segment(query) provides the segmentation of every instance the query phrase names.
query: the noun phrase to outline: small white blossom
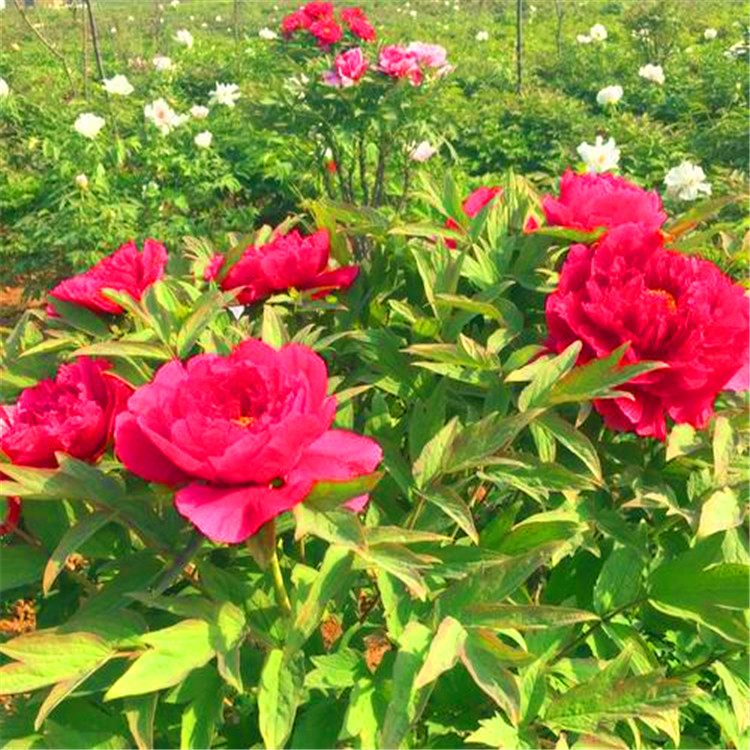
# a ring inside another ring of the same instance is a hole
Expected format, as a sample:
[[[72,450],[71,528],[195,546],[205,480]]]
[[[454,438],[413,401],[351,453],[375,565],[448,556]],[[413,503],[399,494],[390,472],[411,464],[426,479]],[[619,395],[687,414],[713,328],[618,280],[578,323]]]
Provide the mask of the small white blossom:
[[[415,10],[411,10],[410,12],[409,10],[409,14],[412,18],[416,18],[417,16],[417,11]]]
[[[127,18],[128,22],[132,22],[131,23],[135,21],[135,18],[131,15],[130,14]]]
[[[482,41],[486,41],[489,39],[489,35],[487,31],[479,31],[476,35],[476,40],[481,42]]]
[[[577,42],[580,44],[589,44],[593,41],[589,35],[579,34],[577,36]]]
[[[89,183],[86,174],[80,172],[75,178],[75,183],[78,188],[82,190],[87,189]]]
[[[210,147],[212,142],[212,133],[209,131],[202,131],[195,136],[194,141],[195,145],[201,149],[205,149]]]
[[[616,148],[614,139],[610,138],[606,143],[603,140],[602,136],[597,136],[594,145],[584,142],[578,146],[577,151],[581,158],[585,162],[588,173],[599,173],[611,170],[617,168],[620,156],[620,150]]]
[[[605,107],[612,104],[615,104],[620,101],[624,93],[622,87],[618,85],[611,85],[602,89],[597,93],[596,100],[599,105]]]
[[[172,68],[172,60],[167,56],[159,55],[153,58],[152,62],[156,70],[160,72],[166,72]]]
[[[703,34],[705,40],[710,41],[716,38],[718,33],[716,29],[712,28],[706,28]]]
[[[163,135],[167,134],[184,123],[188,119],[188,115],[178,115],[162,97],[144,106],[144,118],[158,128]]]
[[[263,39],[268,40],[273,40],[277,38],[277,33],[267,27],[263,27],[258,33],[258,36]]]
[[[215,18],[215,20],[217,23],[221,23],[222,19],[221,15],[217,15]]]
[[[214,91],[210,93],[210,104],[221,104],[233,108],[236,102],[241,96],[238,85],[233,83],[227,84],[217,82]]]
[[[117,28],[113,26],[113,27],[110,28],[110,34],[115,35],[117,32]]]
[[[688,201],[696,200],[700,193],[711,196],[711,184],[705,181],[706,176],[702,168],[689,161],[685,161],[679,165],[669,170],[664,180],[669,195],[678,199]]]
[[[590,35],[593,41],[600,42],[606,40],[607,36],[607,32],[605,27],[601,24],[594,24],[589,31],[589,35]]]
[[[430,159],[438,150],[425,140],[417,144],[412,143],[410,147],[409,158],[414,161],[422,163]]]
[[[8,97],[10,92],[10,88],[7,82],[2,78],[0,78],[0,99]]]
[[[119,74],[109,79],[103,79],[103,86],[108,93],[123,96],[128,96],[134,91],[134,87],[130,83],[125,75]]]
[[[205,119],[208,117],[210,110],[207,106],[200,105],[195,104],[190,109],[190,115],[195,119]]]
[[[639,76],[651,82],[661,85],[665,83],[665,77],[663,69],[660,65],[647,64],[639,69]]]
[[[203,21],[200,25],[202,29],[207,29],[208,27],[208,23],[204,22]]]
[[[175,33],[174,40],[178,43],[190,49],[193,47],[194,41],[192,34],[186,29],[182,28]]]
[[[74,129],[83,136],[90,139],[94,139],[105,124],[105,119],[92,113],[81,113],[74,122]]]
[[[173,8],[177,8],[180,4],[180,0],[171,0],[170,5]]]

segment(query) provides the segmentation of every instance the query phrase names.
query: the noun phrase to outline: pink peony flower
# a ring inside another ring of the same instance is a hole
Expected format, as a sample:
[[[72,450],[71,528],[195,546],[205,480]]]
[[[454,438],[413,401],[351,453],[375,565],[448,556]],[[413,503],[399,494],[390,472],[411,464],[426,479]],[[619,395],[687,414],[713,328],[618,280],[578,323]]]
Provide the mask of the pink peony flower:
[[[447,52],[441,45],[418,42],[412,42],[407,46],[407,50],[415,53],[419,63],[431,68],[441,68],[446,65],[447,59]]]
[[[136,245],[132,241],[122,246],[115,252],[98,263],[86,272],[63,281],[52,289],[49,294],[51,297],[83,306],[97,313],[109,313],[120,314],[124,312],[121,306],[103,296],[100,290],[109,289],[127,293],[136,300],[140,300],[144,290],[163,277],[167,259],[167,251],[163,245],[151,239],[147,239],[144,244],[142,253],[138,252]],[[52,305],[48,305],[47,314],[53,317],[57,315]]]
[[[317,481],[350,479],[373,471],[382,459],[382,451],[375,441],[347,431],[331,429],[336,407],[335,397],[329,397],[326,367],[322,358],[306,347],[292,343],[278,351],[257,340],[248,339],[225,358],[211,354],[195,356],[186,363],[175,360],[158,369],[153,382],[137,389],[115,424],[115,452],[129,470],[147,480],[179,486],[175,498],[177,510],[213,541],[233,543],[244,541],[276,515],[295,506],[307,496]],[[346,504],[358,511],[367,503],[367,495]]]
[[[582,245],[571,246],[563,267],[558,290],[547,298],[546,309],[550,347],[558,353],[577,339],[583,342],[579,363],[606,356],[626,341],[631,343],[623,361],[659,360],[669,367],[646,373],[619,387],[635,398],[595,401],[595,406],[611,429],[635,432],[640,435],[666,439],[666,415],[676,422],[703,428],[711,416],[716,395],[727,386],[748,390],[747,368],[750,309],[745,291],[725,276],[712,263],[665,250],[660,235],[646,223],[615,227],[593,248]]]
[[[326,270],[329,260],[329,235],[324,229],[312,235],[303,237],[299,232],[294,231],[284,236],[278,236],[266,245],[259,247],[249,246],[241,258],[220,282],[221,288],[225,290],[243,287],[237,299],[242,304],[251,304],[278,292],[292,288],[320,290],[319,297],[332,289],[348,288],[355,280],[360,269],[356,266],[343,267],[333,270]],[[216,278],[224,258],[219,262],[213,261],[205,271],[206,280]]]
[[[646,225],[653,231],[657,231],[667,218],[657,193],[645,191],[622,178],[607,173],[577,175],[568,169],[561,179],[559,200],[545,195],[542,204],[548,224],[589,231],[602,227],[610,228],[625,223],[637,223]]]
[[[368,66],[367,62],[361,49],[355,48],[338,55],[334,61],[337,73],[341,80],[343,86],[351,86],[364,75]]]
[[[468,217],[473,218],[492,200],[499,195],[502,200],[503,188],[499,186],[491,187],[481,186],[471,193],[464,201],[461,208]],[[460,231],[460,226],[452,217],[446,218],[445,228]],[[457,245],[455,241],[451,239],[446,239],[445,242],[449,248],[455,249]]]
[[[331,18],[325,18],[323,19],[314,21],[310,25],[309,29],[310,33],[318,39],[320,45],[325,47],[334,43],[340,40],[342,35],[342,28]]]
[[[420,85],[422,78],[422,73],[419,67],[417,55],[413,52],[400,45],[388,45],[383,47],[380,53],[378,65],[380,71],[387,75],[395,78],[408,77],[413,85]]]
[[[292,13],[285,17],[281,23],[281,29],[282,33],[285,37],[289,37],[296,31],[302,29],[308,29],[313,21],[304,11],[300,10]]]
[[[123,382],[107,374],[108,362],[80,357],[72,363],[62,365],[54,378],[49,378],[22,392],[15,406],[0,408],[0,448],[14,464],[39,468],[55,468],[58,464],[54,453],[58,451],[85,461],[94,461],[103,453],[112,435],[115,416],[123,407],[132,389]]]

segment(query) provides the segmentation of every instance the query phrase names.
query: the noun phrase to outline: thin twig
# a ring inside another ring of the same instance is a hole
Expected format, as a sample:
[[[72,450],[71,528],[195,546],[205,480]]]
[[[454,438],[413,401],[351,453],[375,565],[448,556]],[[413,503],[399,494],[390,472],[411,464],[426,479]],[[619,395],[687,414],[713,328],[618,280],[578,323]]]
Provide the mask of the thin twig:
[[[42,43],[60,62],[63,67],[71,87],[72,93],[75,94],[76,88],[71,72],[64,57],[41,33],[31,22],[21,4],[19,0],[14,0],[15,5],[24,22],[32,32]]]
[[[92,41],[99,74],[100,82],[103,82],[104,78],[104,74],[102,60],[98,42],[98,37],[96,25],[90,0],[85,0],[87,8],[92,38]]]

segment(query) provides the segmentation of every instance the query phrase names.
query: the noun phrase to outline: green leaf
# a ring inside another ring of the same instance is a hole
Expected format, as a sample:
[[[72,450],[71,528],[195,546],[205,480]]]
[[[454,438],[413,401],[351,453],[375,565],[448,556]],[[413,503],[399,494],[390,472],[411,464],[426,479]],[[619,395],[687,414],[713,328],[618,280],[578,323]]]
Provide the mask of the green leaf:
[[[279,349],[289,342],[290,338],[283,321],[282,317],[277,308],[266,303],[263,308],[261,335],[263,342],[275,348]]]
[[[660,715],[665,710],[683,705],[693,694],[695,690],[691,685],[672,679],[667,679],[655,673],[609,680],[598,676],[590,681],[574,687],[553,700],[546,710],[544,721],[550,725],[578,732],[595,732],[601,724],[613,726],[619,719],[640,718]]]
[[[45,553],[39,548],[22,545],[0,547],[0,591],[4,591],[21,586],[39,582],[47,560]]]
[[[443,673],[453,668],[461,655],[467,634],[461,623],[451,617],[446,617],[441,622],[431,642],[427,656],[420,670],[415,679],[414,686],[417,690],[434,681]]]
[[[55,310],[60,316],[63,321],[71,327],[81,331],[97,338],[105,338],[110,335],[109,327],[98,315],[84,307],[47,295],[47,301]]]
[[[261,674],[257,700],[258,706],[260,732],[266,748],[270,750],[284,747],[291,733],[296,713],[301,702],[305,675],[304,656],[299,652],[287,662],[279,648],[269,651]]]
[[[475,544],[479,544],[479,539],[470,508],[456,491],[448,487],[434,487],[423,493],[417,493],[422,497],[439,508],[463,530]]]
[[[305,676],[305,687],[309,689],[334,690],[352,687],[358,680],[367,677],[368,672],[361,654],[349,648],[343,648],[333,654],[312,656],[311,660],[316,667]]]
[[[732,457],[734,450],[734,437],[732,428],[728,419],[724,416],[720,416],[715,419],[713,434],[713,439],[714,477],[717,484],[721,486],[726,484]]]
[[[92,344],[80,348],[75,352],[75,356],[108,357],[137,357],[162,361],[167,361],[173,357],[163,344],[122,340],[116,341],[106,341]]]
[[[207,669],[201,675],[201,679],[195,681],[195,685],[191,693],[192,699],[184,710],[181,719],[181,731],[180,748],[200,750],[211,747],[217,723],[221,718],[224,695],[221,681],[216,673],[211,669]]]
[[[125,674],[112,685],[105,695],[105,701],[127,696],[148,693],[178,684],[193,670],[206,664],[214,655],[216,650],[211,642],[211,626],[205,620],[189,619],[180,622],[175,625],[143,635],[142,640],[152,647],[138,658]]]
[[[637,599],[641,591],[641,578],[643,570],[643,558],[630,547],[620,547],[613,550],[604,563],[594,588],[594,606],[597,612],[602,615]]]
[[[314,510],[324,512],[338,508],[349,500],[362,495],[369,494],[383,477],[383,472],[374,472],[369,474],[362,475],[351,480],[339,481],[320,481],[315,483],[312,490],[303,501],[305,505]]]
[[[584,365],[575,368],[555,384],[547,398],[546,405],[552,405],[587,400],[611,398],[632,398],[627,392],[613,390],[614,387],[628,382],[639,375],[658,369],[662,369],[669,366],[662,362],[644,361],[630,365],[619,365],[630,344],[626,342],[606,357],[594,359]]]
[[[704,538],[717,532],[724,531],[741,525],[745,514],[745,509],[734,491],[727,487],[713,492],[707,500],[702,505],[697,532],[697,538]]]
[[[99,511],[85,517],[65,532],[49,559],[45,568],[42,581],[42,591],[46,595],[63,567],[69,555],[76,551],[80,546],[100,529],[115,518],[117,512],[107,511],[109,512]]]
[[[558,542],[539,547],[525,554],[510,558],[500,563],[486,566],[480,566],[478,570],[448,587],[438,600],[440,613],[443,617],[452,616],[460,621],[462,612],[469,606],[478,602],[500,602],[507,596],[512,593],[536,570],[547,562],[558,547]]]
[[[676,238],[691,230],[699,223],[709,218],[718,212],[721,208],[732,203],[740,201],[744,202],[744,199],[736,195],[726,195],[703,201],[679,216],[675,217],[665,225],[664,232],[672,238]]]
[[[288,634],[284,650],[284,659],[288,661],[304,644],[318,626],[327,605],[349,581],[349,574],[352,564],[352,552],[348,549],[331,545],[326,552],[323,562],[303,604],[297,609],[292,627]]]
[[[461,429],[458,420],[455,416],[431,439],[424,446],[419,456],[413,465],[412,471],[417,488],[423,488],[439,473],[449,447],[453,444]]]
[[[392,692],[381,730],[380,748],[399,748],[403,746],[404,739],[412,726],[419,718],[427,702],[432,686],[418,687],[415,682],[431,640],[431,631],[417,621],[411,621],[404,630],[394,664],[392,678]]]
[[[177,337],[177,356],[182,359],[188,356],[200,336],[211,324],[222,311],[225,304],[234,299],[235,293],[224,293],[216,289],[209,289],[194,304],[193,311],[182,325]]]
[[[158,696],[157,692],[151,694],[126,698],[124,702],[124,713],[132,736],[139,750],[152,750],[154,746],[154,722]]]
[[[556,414],[552,412],[546,412],[537,418],[534,424],[549,432],[552,436],[581,460],[599,482],[603,480],[600,461],[594,444],[582,433]]]
[[[686,423],[674,425],[668,436],[666,454],[666,460],[670,461],[680,456],[690,454],[702,446],[703,442],[696,432],[695,428]]]
[[[476,603],[468,606],[462,611],[460,616],[462,624],[468,627],[484,627],[498,630],[505,629],[512,629],[521,630],[554,628],[586,622],[598,620],[598,616],[594,613],[572,608],[565,607],[538,605],[513,605]]]
[[[492,718],[480,720],[480,727],[465,738],[465,742],[477,744],[493,748],[517,748],[522,747],[518,734],[518,730],[514,727],[506,722],[504,718],[499,714],[495,714]]]
[[[55,630],[40,630],[20,636],[0,645],[1,652],[17,661],[0,667],[0,683],[5,694],[13,694],[26,692],[67,680],[75,679],[105,663],[115,650],[104,638],[88,632],[60,633]]]
[[[489,696],[506,714],[513,724],[518,724],[520,705],[520,694],[517,679],[507,668],[508,664],[515,665],[502,657],[503,653],[512,651],[493,635],[482,631],[468,630],[461,656],[462,662],[479,688]]]
[[[576,341],[571,344],[560,354],[543,362],[539,365],[531,382],[524,389],[518,397],[518,409],[522,411],[547,405],[549,395],[558,381],[571,371],[574,367],[583,345],[580,341]]]

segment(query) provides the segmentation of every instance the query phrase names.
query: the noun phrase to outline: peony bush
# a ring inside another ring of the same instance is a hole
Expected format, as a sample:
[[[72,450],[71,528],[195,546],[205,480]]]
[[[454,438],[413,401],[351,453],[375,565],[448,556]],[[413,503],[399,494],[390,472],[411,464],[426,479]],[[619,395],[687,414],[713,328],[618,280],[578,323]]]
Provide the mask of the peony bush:
[[[484,109],[501,87],[501,62],[490,80],[484,68],[503,36],[483,9],[446,8],[460,32],[489,59],[480,61],[438,44],[437,25],[413,39],[411,27],[427,6],[397,8],[405,22],[382,28],[374,12],[322,1],[259,13],[263,25],[245,51],[236,21],[175,1],[154,11],[153,49],[101,83],[90,103],[74,102],[52,151],[72,154],[49,179],[66,181],[49,246],[86,246],[73,271],[39,272],[28,285],[46,283],[44,298],[8,323],[0,349],[0,743],[3,747],[612,748],[746,747],[748,739],[748,416],[750,313],[734,178],[710,183],[717,173],[687,161],[649,181],[629,171],[638,148],[603,129],[592,144],[571,139],[561,168],[550,173],[446,169],[447,135],[476,103],[483,135],[467,130],[463,150],[498,133]],[[670,41],[638,7],[635,44],[648,52],[646,95],[618,77],[575,81],[592,113],[621,128],[639,96],[662,97],[679,78],[663,47]],[[568,8],[579,36],[574,56],[615,54],[621,33],[609,11],[585,24]],[[219,35],[231,34],[234,55],[193,61]],[[510,133],[497,138],[492,158],[523,162]],[[16,77],[0,105],[17,117]],[[525,35],[544,15],[525,6]],[[596,91],[611,80],[608,105],[595,107]],[[533,125],[534,93],[517,99]],[[545,124],[569,115],[544,106]],[[255,77],[241,78],[245,58]]]

